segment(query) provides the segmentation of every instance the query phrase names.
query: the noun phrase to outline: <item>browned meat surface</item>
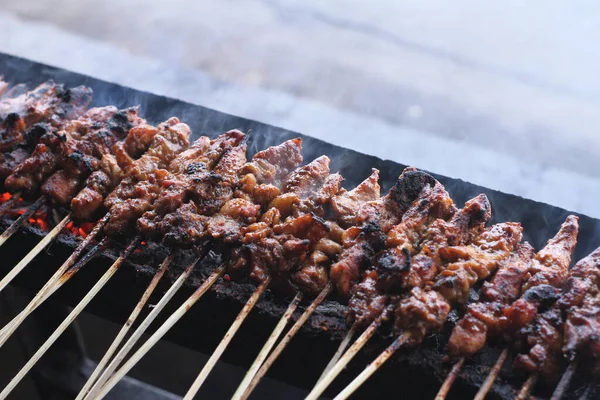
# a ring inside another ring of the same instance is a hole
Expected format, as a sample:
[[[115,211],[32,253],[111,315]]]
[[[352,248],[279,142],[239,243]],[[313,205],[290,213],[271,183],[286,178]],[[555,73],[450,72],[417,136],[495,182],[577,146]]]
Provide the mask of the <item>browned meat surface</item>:
[[[0,180],[3,181],[9,176],[16,167],[18,165],[28,158],[29,153],[26,149],[22,148],[16,148],[15,150],[3,153],[0,153]]]
[[[455,357],[470,356],[480,351],[485,345],[489,336],[496,337],[502,333],[502,321],[504,308],[520,296],[521,287],[524,273],[528,269],[536,251],[527,243],[523,243],[506,259],[500,263],[498,271],[492,281],[484,284],[483,296],[485,301],[469,304],[466,314],[457,324],[452,332],[448,345],[448,349],[451,356]]]
[[[169,173],[162,183],[162,190],[151,208],[137,222],[138,228],[146,238],[158,238],[169,231],[170,225],[166,216],[174,212],[184,204],[193,201],[196,212],[208,216],[209,202],[212,202],[213,213],[219,209],[230,196],[236,183],[235,178],[229,175],[239,169],[245,160],[246,147],[243,133],[235,130],[221,135],[212,141],[206,137],[201,137],[192,144],[189,149],[185,150],[172,160],[168,167]],[[190,237],[187,246],[200,239]],[[205,226],[195,229],[195,232],[205,232]],[[167,242],[176,236],[168,236]],[[220,163],[219,171],[214,169]]]
[[[434,281],[433,287],[415,288],[407,295],[402,296],[395,309],[395,319],[394,328],[397,333],[409,334],[411,344],[415,345],[420,343],[427,333],[442,329],[452,305],[466,302],[470,290],[479,280],[487,278],[497,267],[499,262],[507,258],[521,239],[522,235],[522,229],[519,224],[509,223],[502,223],[485,229],[475,237],[471,244],[464,246],[458,246],[444,247],[439,250],[442,261],[446,263]]]
[[[81,138],[68,142],[68,155],[59,162],[60,170],[56,172],[46,180],[42,187],[42,193],[54,203],[63,206],[68,205],[82,187],[85,179],[97,170],[103,171],[106,163],[112,160],[104,160],[104,157],[110,155],[111,148],[117,141],[121,139],[134,127],[146,123],[143,119],[138,116],[138,107],[121,110],[107,107],[102,109],[92,109],[94,114],[86,113],[87,121],[75,120],[78,126],[77,131]]]
[[[585,361],[593,361],[595,373],[600,372],[597,367],[600,359],[600,334],[600,247],[591,254],[577,263],[570,272],[567,283],[558,302],[558,306],[567,316],[564,326],[564,342],[563,351],[569,360],[574,360],[576,356]]]
[[[67,122],[62,129],[58,132],[48,125],[44,125],[46,131],[40,138],[38,143],[30,157],[17,166],[14,171],[6,180],[5,185],[9,191],[18,191],[28,194],[34,194],[40,186],[56,169],[63,168],[66,172],[53,177],[49,182],[44,193],[57,202],[61,200],[61,196],[68,196],[61,205],[69,202],[68,190],[77,191],[77,182],[69,182],[65,175],[71,175],[77,180],[80,175],[85,178],[99,166],[98,158],[110,151],[110,146],[127,133],[127,129],[131,126],[128,116],[135,122],[143,121],[137,115],[137,110],[132,109],[129,113],[125,110],[119,113],[115,107],[108,106],[100,108],[93,108],[77,119]]]
[[[104,199],[122,179],[123,171],[134,165],[135,159],[144,154],[138,150],[145,145],[150,146],[152,142],[151,139],[159,133],[159,129],[149,125],[142,124],[136,126],[129,130],[125,141],[118,141],[112,148],[112,154],[104,154],[100,162],[100,168],[91,174],[85,182],[85,187],[75,196],[71,202],[71,213],[73,218],[81,220],[89,220],[93,218],[103,206]],[[127,153],[127,148],[134,149],[135,153],[131,154]]]
[[[92,95],[92,90],[82,86],[71,89],[66,89],[61,85],[56,85],[49,80],[31,91],[12,97],[7,93],[0,102],[0,152],[11,151],[15,146],[25,142],[25,130],[36,123],[44,122],[55,128],[60,129],[66,122],[79,116],[85,111],[91,101]]]
[[[450,245],[459,245],[468,241],[474,235],[480,232],[491,216],[491,207],[486,196],[479,196],[471,200],[449,220],[444,219],[454,212],[454,204],[447,201],[448,196],[443,194],[442,189],[434,187],[431,191],[424,190],[421,197],[416,200],[413,208],[404,214],[403,222],[391,230],[387,243],[395,247],[384,251],[377,256],[375,268],[366,274],[365,280],[354,288],[352,297],[349,303],[349,319],[359,326],[364,327],[376,319],[382,312],[389,299],[389,294],[402,293],[415,287],[422,287],[432,281],[441,266],[438,249]],[[430,207],[431,215],[427,215],[424,207]],[[405,232],[403,245],[401,232]],[[414,226],[414,231],[410,230],[409,225]],[[437,219],[430,223],[432,217]]]
[[[344,191],[340,194],[333,197],[331,201],[333,211],[339,222],[342,227],[347,228],[358,225],[358,214],[361,208],[365,203],[375,201],[380,198],[379,173],[378,169],[374,169],[369,178],[362,182],[355,188],[349,191]]]
[[[558,378],[562,357],[561,350],[563,343],[563,321],[560,309],[556,303],[560,296],[560,288],[566,283],[571,256],[575,246],[578,232],[578,218],[570,215],[562,226],[560,231],[534,259],[529,269],[531,278],[525,282],[522,288],[524,294],[509,307],[504,310],[505,332],[512,337],[514,347],[518,350],[519,354],[515,359],[515,367],[519,370],[524,370],[530,373],[536,371],[549,381],[553,381]],[[530,282],[535,278],[534,285]]]
[[[440,256],[446,265],[436,278],[434,286],[450,303],[464,303],[468,298],[469,291],[476,282],[486,279],[496,271],[501,262],[508,258],[513,250],[522,239],[522,226],[517,223],[501,223],[486,229],[474,239],[470,245],[464,246],[455,246],[439,249]]]
[[[509,307],[505,309],[504,313],[507,320],[507,328],[514,332],[532,322],[536,317],[539,307],[543,304],[556,301],[557,291],[566,281],[572,253],[576,244],[578,232],[578,217],[569,216],[555,237],[549,241],[546,247],[536,255],[528,270],[522,288],[523,295]],[[555,285],[549,285],[544,282],[551,282]]]
[[[177,201],[193,202],[195,211],[206,218],[194,220],[204,226],[195,228],[195,232],[201,232],[200,236],[189,235],[182,241],[174,241],[175,236],[171,235],[170,219],[166,218],[168,214],[158,222],[158,231],[164,235],[164,242],[179,246],[188,246],[200,244],[206,239],[206,234],[211,232],[206,230],[211,217],[218,213],[225,205],[227,201],[232,199],[234,191],[238,184],[238,173],[246,161],[247,144],[244,135],[238,131],[232,131],[222,135],[221,142],[230,144],[224,145],[219,153],[210,151],[206,154],[214,154],[216,164],[194,163],[185,173],[180,175],[178,182],[179,187],[174,186],[176,193],[181,193],[181,198],[171,197]],[[260,207],[245,206],[237,215],[238,219],[231,219],[230,223],[241,223],[245,220],[253,221]],[[223,219],[227,216],[223,214],[220,221],[214,221],[214,233],[217,234],[217,225],[224,229]],[[240,235],[228,234],[220,231],[219,235],[227,236],[227,240],[233,240]],[[232,210],[226,208],[223,213],[229,213],[229,219],[233,215]]]
[[[154,137],[151,144],[146,152],[130,166],[126,170],[123,178],[117,187],[105,198],[104,205],[111,214],[104,228],[105,235],[125,234],[131,226],[131,222],[135,221],[151,208],[162,189],[163,182],[169,174],[166,168],[169,164],[178,154],[189,146],[190,127],[182,123],[176,118],[172,118],[158,126],[159,131]]]
[[[373,258],[383,247],[386,235],[392,227],[400,223],[404,213],[419,195],[425,186],[434,186],[436,182],[434,178],[427,174],[408,167],[403,172],[387,195],[379,199],[364,203],[359,210],[356,220],[356,226],[349,228],[344,238],[342,251],[337,262],[332,265],[330,272],[330,277],[335,283],[340,294],[346,298],[350,297],[352,287],[360,277],[362,272],[372,264]]]

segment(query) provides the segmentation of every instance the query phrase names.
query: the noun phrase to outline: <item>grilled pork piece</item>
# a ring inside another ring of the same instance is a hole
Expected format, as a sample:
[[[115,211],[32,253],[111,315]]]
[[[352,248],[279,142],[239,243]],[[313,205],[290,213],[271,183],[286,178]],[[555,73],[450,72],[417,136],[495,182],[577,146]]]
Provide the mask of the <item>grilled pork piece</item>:
[[[67,168],[74,172],[79,169],[85,178],[98,167],[98,159],[110,151],[110,147],[127,133],[130,123],[124,110],[120,115],[115,107],[108,106],[100,108],[93,108],[77,119],[67,122],[61,130],[57,132],[48,124],[43,125],[45,132],[41,137],[31,156],[18,165],[13,172],[6,180],[5,184],[8,190],[12,192],[19,191],[23,193],[30,194],[36,193],[41,184],[60,166]],[[48,193],[58,199],[61,195],[59,191],[76,191],[78,183],[75,179],[59,182],[55,176],[46,187]],[[137,112],[130,115],[133,119],[138,119]],[[63,204],[71,199],[67,198]]]
[[[123,178],[117,187],[105,198],[104,205],[111,214],[104,228],[104,232],[108,235],[122,234],[128,231],[132,222],[141,217],[143,213],[149,210],[161,191],[163,180],[168,176],[167,166],[178,154],[189,146],[190,127],[173,117],[158,126],[156,135],[152,138],[152,143],[144,154],[125,170]]]
[[[469,296],[469,292],[475,283],[490,276],[498,267],[499,263],[508,258],[522,238],[522,229],[520,225],[515,223],[503,223],[487,228],[474,238],[473,242],[466,246],[452,246],[439,249],[441,260],[446,263],[434,281],[433,288],[415,288],[406,296],[402,297],[395,310],[395,322],[394,327],[396,332],[410,335],[409,345],[419,345],[429,332],[442,329],[453,304],[464,304]]]
[[[491,207],[487,198],[483,194],[471,200],[448,221],[448,214],[453,213],[454,204],[449,203],[439,187],[432,190],[423,190],[422,196],[415,201],[413,209],[406,212],[403,219],[410,223],[406,224],[402,223],[390,231],[394,235],[388,235],[388,243],[392,244],[394,248],[382,252],[376,259],[376,267],[367,273],[361,284],[356,286],[349,304],[349,319],[358,326],[363,327],[371,323],[381,314],[388,303],[391,294],[403,293],[413,288],[422,287],[432,281],[442,265],[439,255],[439,249],[451,245],[459,245],[470,242],[472,237],[481,231],[491,216]],[[404,246],[397,232],[406,232]],[[409,231],[409,224],[419,227],[420,231]],[[415,224],[416,221],[426,221],[426,224]],[[430,218],[440,217],[430,222]],[[428,206],[431,214],[427,214]]]
[[[356,225],[350,228],[345,232],[343,240],[343,249],[338,261],[331,266],[330,277],[336,284],[339,292],[345,299],[350,297],[352,287],[358,280],[362,272],[371,265],[372,259],[383,247],[385,240],[385,236],[393,226],[399,224],[404,213],[411,205],[426,185],[435,186],[435,179],[429,175],[411,168],[406,168],[387,195],[376,200],[364,203],[359,209],[355,219]]]
[[[518,370],[530,373],[537,372],[541,374],[543,378],[549,381],[554,381],[558,378],[561,367],[561,349],[563,345],[563,319],[559,307],[555,304],[560,296],[560,289],[566,282],[572,253],[576,245],[578,230],[578,218],[574,216],[569,216],[556,236],[551,240],[546,248],[540,252],[529,268],[529,274],[531,278],[525,280],[523,287],[523,295],[509,307],[504,310],[505,323],[505,331],[512,339],[514,346],[520,353],[515,357],[514,366]]]
[[[59,161],[59,170],[49,177],[42,186],[42,193],[54,203],[63,206],[69,204],[73,198],[79,191],[85,179],[97,170],[106,168],[106,163],[111,162],[114,158],[110,153],[112,146],[126,135],[133,127],[145,124],[146,121],[138,116],[138,107],[118,110],[107,108],[103,110],[99,109],[99,113],[113,114],[103,123],[96,121],[88,115],[88,120],[84,126],[79,120],[77,130],[82,137],[74,143],[67,142],[67,155]]]
[[[104,199],[114,188],[121,180],[124,171],[134,164],[135,160],[141,156],[150,146],[154,137],[160,132],[157,128],[141,123],[128,131],[125,141],[120,141],[113,145],[110,153],[103,155],[101,160],[99,169],[92,173],[85,182],[85,187],[75,196],[71,202],[71,214],[74,219],[83,220],[89,220],[93,218],[103,206]]]
[[[570,361],[576,358],[585,362],[591,362],[594,375],[600,373],[600,287],[600,247],[590,255],[577,263],[570,272],[569,277],[557,305],[567,316],[564,326],[564,335],[563,352]]]
[[[194,160],[205,160],[188,163],[184,172],[176,175],[167,182],[169,189],[165,191],[155,211],[159,234],[164,235],[164,242],[178,246],[191,246],[203,243],[207,239],[206,226],[209,217],[218,212],[225,202],[231,198],[237,185],[238,173],[246,161],[246,154],[247,146],[244,134],[238,131],[230,131],[211,142],[205,155],[200,155]],[[153,214],[149,214],[147,218],[152,218]],[[164,209],[170,211],[165,214]]]
[[[12,151],[16,145],[26,142],[25,131],[34,124],[41,122],[47,123],[54,128],[59,129],[69,120],[79,117],[85,110],[91,102],[92,90],[83,86],[71,89],[66,89],[61,85],[57,85],[51,81],[47,81],[31,91],[12,97],[7,94],[0,101],[0,152]]]

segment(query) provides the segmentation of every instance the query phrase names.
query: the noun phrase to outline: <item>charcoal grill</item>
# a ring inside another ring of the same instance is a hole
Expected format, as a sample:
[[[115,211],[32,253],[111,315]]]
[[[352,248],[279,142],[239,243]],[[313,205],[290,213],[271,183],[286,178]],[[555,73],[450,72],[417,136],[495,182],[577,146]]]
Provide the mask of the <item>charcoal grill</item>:
[[[51,79],[70,86],[89,85],[95,92],[93,106],[114,105],[120,108],[140,104],[143,117],[153,124],[174,115],[191,126],[195,138],[202,134],[213,137],[222,132],[235,128],[250,133],[249,154],[294,137],[303,137],[305,159],[313,159],[324,153],[331,157],[333,170],[338,169],[346,179],[345,186],[353,187],[370,174],[371,167],[381,170],[381,189],[388,190],[406,166],[339,147],[305,135],[165,97],[143,92],[9,55],[0,53],[0,73],[10,82],[22,82],[32,85]],[[268,374],[271,378],[310,390],[347,331],[342,306],[333,299],[324,301]],[[421,348],[408,352],[400,352],[356,393],[356,398],[381,398],[432,399],[452,365],[442,361],[448,332],[431,336]],[[202,300],[166,335],[168,340],[190,349],[210,354],[255,287],[249,284],[219,281]],[[570,213],[562,209],[433,173],[446,188],[458,205],[480,193],[486,193],[494,208],[494,222],[509,221],[521,222],[524,227],[524,238],[539,250]],[[102,318],[121,324],[127,319],[132,307],[140,297],[166,252],[159,245],[150,245],[140,254],[134,255],[86,310]],[[223,357],[224,361],[246,368],[250,365],[271,330],[285,310],[290,299],[283,299],[268,293],[260,301]],[[14,287],[33,293],[40,288],[77,244],[71,236],[60,236],[48,251],[39,256],[13,283]],[[448,398],[472,398],[503,349],[489,347],[466,363]],[[54,296],[53,304],[74,305],[96,281],[107,265],[114,260],[122,248],[115,245],[94,260],[68,285]],[[329,389],[327,394],[336,394],[390,342],[381,336],[368,345]],[[580,240],[573,258],[578,261],[600,244],[600,221],[580,214]],[[19,248],[1,247],[0,255],[7,266],[16,264],[24,251],[33,247],[42,233],[34,228],[28,227],[21,230],[12,240]],[[503,399],[513,398],[524,380],[511,374],[508,363],[488,398]],[[181,304],[220,259],[214,251],[205,260],[172,303]],[[179,274],[191,255],[181,252],[167,276],[171,280]],[[580,377],[576,377],[568,396],[576,398],[588,387]],[[74,340],[62,340],[52,354],[55,358],[62,351],[71,354]],[[62,363],[57,368],[78,369],[85,360],[80,354],[69,363]],[[536,394],[547,397],[552,388],[537,387]],[[11,222],[4,218],[1,222],[5,227]],[[163,282],[159,290],[165,291],[167,283]]]

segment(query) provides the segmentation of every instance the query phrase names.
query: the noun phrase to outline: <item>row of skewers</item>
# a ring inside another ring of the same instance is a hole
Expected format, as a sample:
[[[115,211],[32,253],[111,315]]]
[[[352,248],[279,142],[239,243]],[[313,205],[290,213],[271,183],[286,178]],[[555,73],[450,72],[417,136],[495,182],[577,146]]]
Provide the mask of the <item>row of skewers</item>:
[[[60,335],[94,297],[142,241],[162,242],[171,251],[115,340],[77,398],[102,398],[225,272],[234,279],[249,279],[258,286],[184,398],[192,399],[266,288],[295,296],[233,397],[245,400],[305,322],[327,297],[336,295],[348,304],[349,333],[308,398],[316,399],[379,329],[390,329],[396,340],[335,399],[347,398],[399,349],[419,346],[427,336],[444,328],[452,309],[464,314],[452,331],[448,345],[449,357],[456,363],[437,398],[444,398],[465,361],[489,343],[509,344],[476,398],[485,398],[510,351],[515,354],[514,368],[529,375],[520,397],[525,398],[537,378],[554,383],[566,364],[570,364],[554,398],[560,397],[577,366],[593,375],[597,370],[597,309],[600,249],[568,270],[578,234],[578,218],[570,215],[554,238],[539,253],[522,240],[522,225],[508,222],[487,226],[493,212],[486,195],[477,196],[458,209],[444,187],[430,175],[408,167],[386,195],[381,197],[377,169],[352,191],[342,188],[342,175],[330,171],[328,157],[322,156],[303,166],[301,140],[293,139],[259,152],[247,161],[247,135],[233,129],[213,139],[203,136],[190,144],[191,129],[175,117],[153,127],[138,115],[138,108],[119,110],[111,106],[88,109],[93,93],[86,87],[68,89],[49,81],[30,91],[19,85],[12,88],[0,80],[0,177],[11,197],[0,206],[0,213],[8,213],[21,197],[38,199],[0,237],[0,246],[43,205],[70,211],[27,256],[0,281],[0,292],[70,223],[94,222],[94,227],[24,310],[0,331],[0,347],[29,315],[104,247],[133,237],[117,260],[0,395],[4,399]],[[134,345],[187,279],[209,248],[219,246],[228,257],[178,310],[130,357]],[[193,249],[196,256],[129,338],[125,340],[153,291],[181,248]],[[314,299],[287,332],[283,333],[304,298]],[[481,284],[481,297],[471,301]]]

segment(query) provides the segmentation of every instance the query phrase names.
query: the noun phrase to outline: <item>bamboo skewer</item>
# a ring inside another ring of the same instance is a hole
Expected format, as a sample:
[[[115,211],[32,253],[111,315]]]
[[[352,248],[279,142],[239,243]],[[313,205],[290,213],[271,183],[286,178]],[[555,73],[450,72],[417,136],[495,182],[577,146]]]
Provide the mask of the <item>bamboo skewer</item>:
[[[491,389],[500,372],[502,367],[504,364],[509,352],[508,348],[505,348],[500,355],[492,369],[486,378],[475,397],[474,400],[484,400],[487,395]]]
[[[525,400],[529,398],[531,390],[535,385],[537,381],[538,376],[536,372],[528,378],[522,387],[520,392],[517,397],[516,400]]]
[[[28,207],[25,212],[6,229],[0,236],[0,246],[2,246],[18,229],[22,227],[35,212],[44,204],[45,200],[43,197],[41,197]],[[0,217],[2,214],[0,212]]]
[[[67,317],[19,372],[4,389],[0,394],[0,399],[5,399],[32,368],[61,335],[98,293],[116,272],[138,244],[139,240],[137,238],[126,248],[122,254],[111,266],[94,286],[71,312]]]
[[[57,224],[24,258],[0,281],[0,292],[33,260],[50,242],[58,236],[63,228],[67,225],[70,220],[70,215],[67,215],[64,219]]]
[[[21,192],[17,192],[13,194],[12,194],[11,198],[5,202],[1,205],[0,206],[0,217],[4,215],[14,204],[16,202],[21,198]]]
[[[207,279],[159,328],[126,362],[101,388],[96,394],[93,387],[86,399],[102,399],[137,363],[185,314],[206,292],[217,280],[224,272],[224,268],[220,267],[211,274]]]
[[[78,395],[76,400],[83,399],[110,360],[129,331],[135,321],[143,309],[145,305],[172,262],[173,258],[173,255],[169,255],[163,262],[155,274],[152,280],[137,304],[126,322],[123,326],[107,351],[99,363]]]
[[[263,294],[271,280],[271,278],[269,277],[260,284],[246,303],[219,344],[193,383],[184,397],[184,400],[189,400],[193,399],[231,341],[244,321],[258,301],[261,295]]]
[[[0,333],[1,338],[9,328],[9,325],[15,324],[15,330],[23,322],[25,318],[61,286],[69,279],[66,277],[61,279],[67,271],[81,255],[87,247],[96,237],[108,218],[106,215],[104,218],[99,221],[89,234],[78,246],[63,264],[53,275],[40,290],[23,311],[5,326]],[[87,262],[80,262],[78,267],[69,272],[68,278],[73,275]],[[93,256],[91,251],[84,257],[89,261]],[[47,294],[48,290],[54,287],[57,283],[60,285]],[[95,249],[99,250],[101,246],[96,246]],[[3,341],[0,346],[4,343]]]
[[[316,383],[320,383],[323,379],[329,372],[342,356],[346,350],[355,333],[355,326],[352,326],[348,331],[346,335],[340,344],[336,352],[329,362]]]
[[[244,399],[248,397],[280,355],[292,339],[315,311],[316,309],[333,290],[333,283],[330,281],[327,285],[313,301],[292,327],[273,351],[252,380],[242,397]]]
[[[43,293],[39,292],[26,308],[8,323],[0,332],[0,347],[4,345],[5,343],[16,330],[29,315],[51,296],[61,287],[65,284],[68,279],[84,266],[104,247],[107,242],[106,238],[94,247],[74,266],[63,275],[62,279]]]
[[[578,367],[578,361],[574,359],[569,365],[562,377],[553,394],[550,400],[560,400],[568,388],[571,381]]]
[[[455,363],[451,371],[448,375],[442,386],[436,396],[434,400],[444,400],[447,396],[447,395],[451,388],[454,382],[458,376],[463,365],[465,361],[464,357],[459,360],[459,361]]]
[[[380,319],[378,319],[369,325],[369,326],[353,344],[348,350],[330,370],[316,385],[306,398],[305,400],[317,400],[319,397],[348,364],[364,346],[373,336],[380,324]]]
[[[101,374],[96,380],[88,391],[88,395],[84,398],[90,398],[98,392],[119,366],[151,324],[182,286],[189,276],[195,266],[203,256],[200,256],[187,266],[183,273],[178,278],[163,296],[134,332]],[[216,280],[222,274],[223,270],[213,272],[207,281]]]
[[[385,350],[372,362],[341,392],[333,400],[341,400],[346,399],[362,386],[362,384],[368,380],[389,358],[411,338],[411,334],[404,334],[400,336]]]
[[[291,319],[295,311],[303,296],[302,292],[298,292],[281,318],[251,366],[233,396],[231,400],[240,400],[257,372],[269,354],[276,342]]]

